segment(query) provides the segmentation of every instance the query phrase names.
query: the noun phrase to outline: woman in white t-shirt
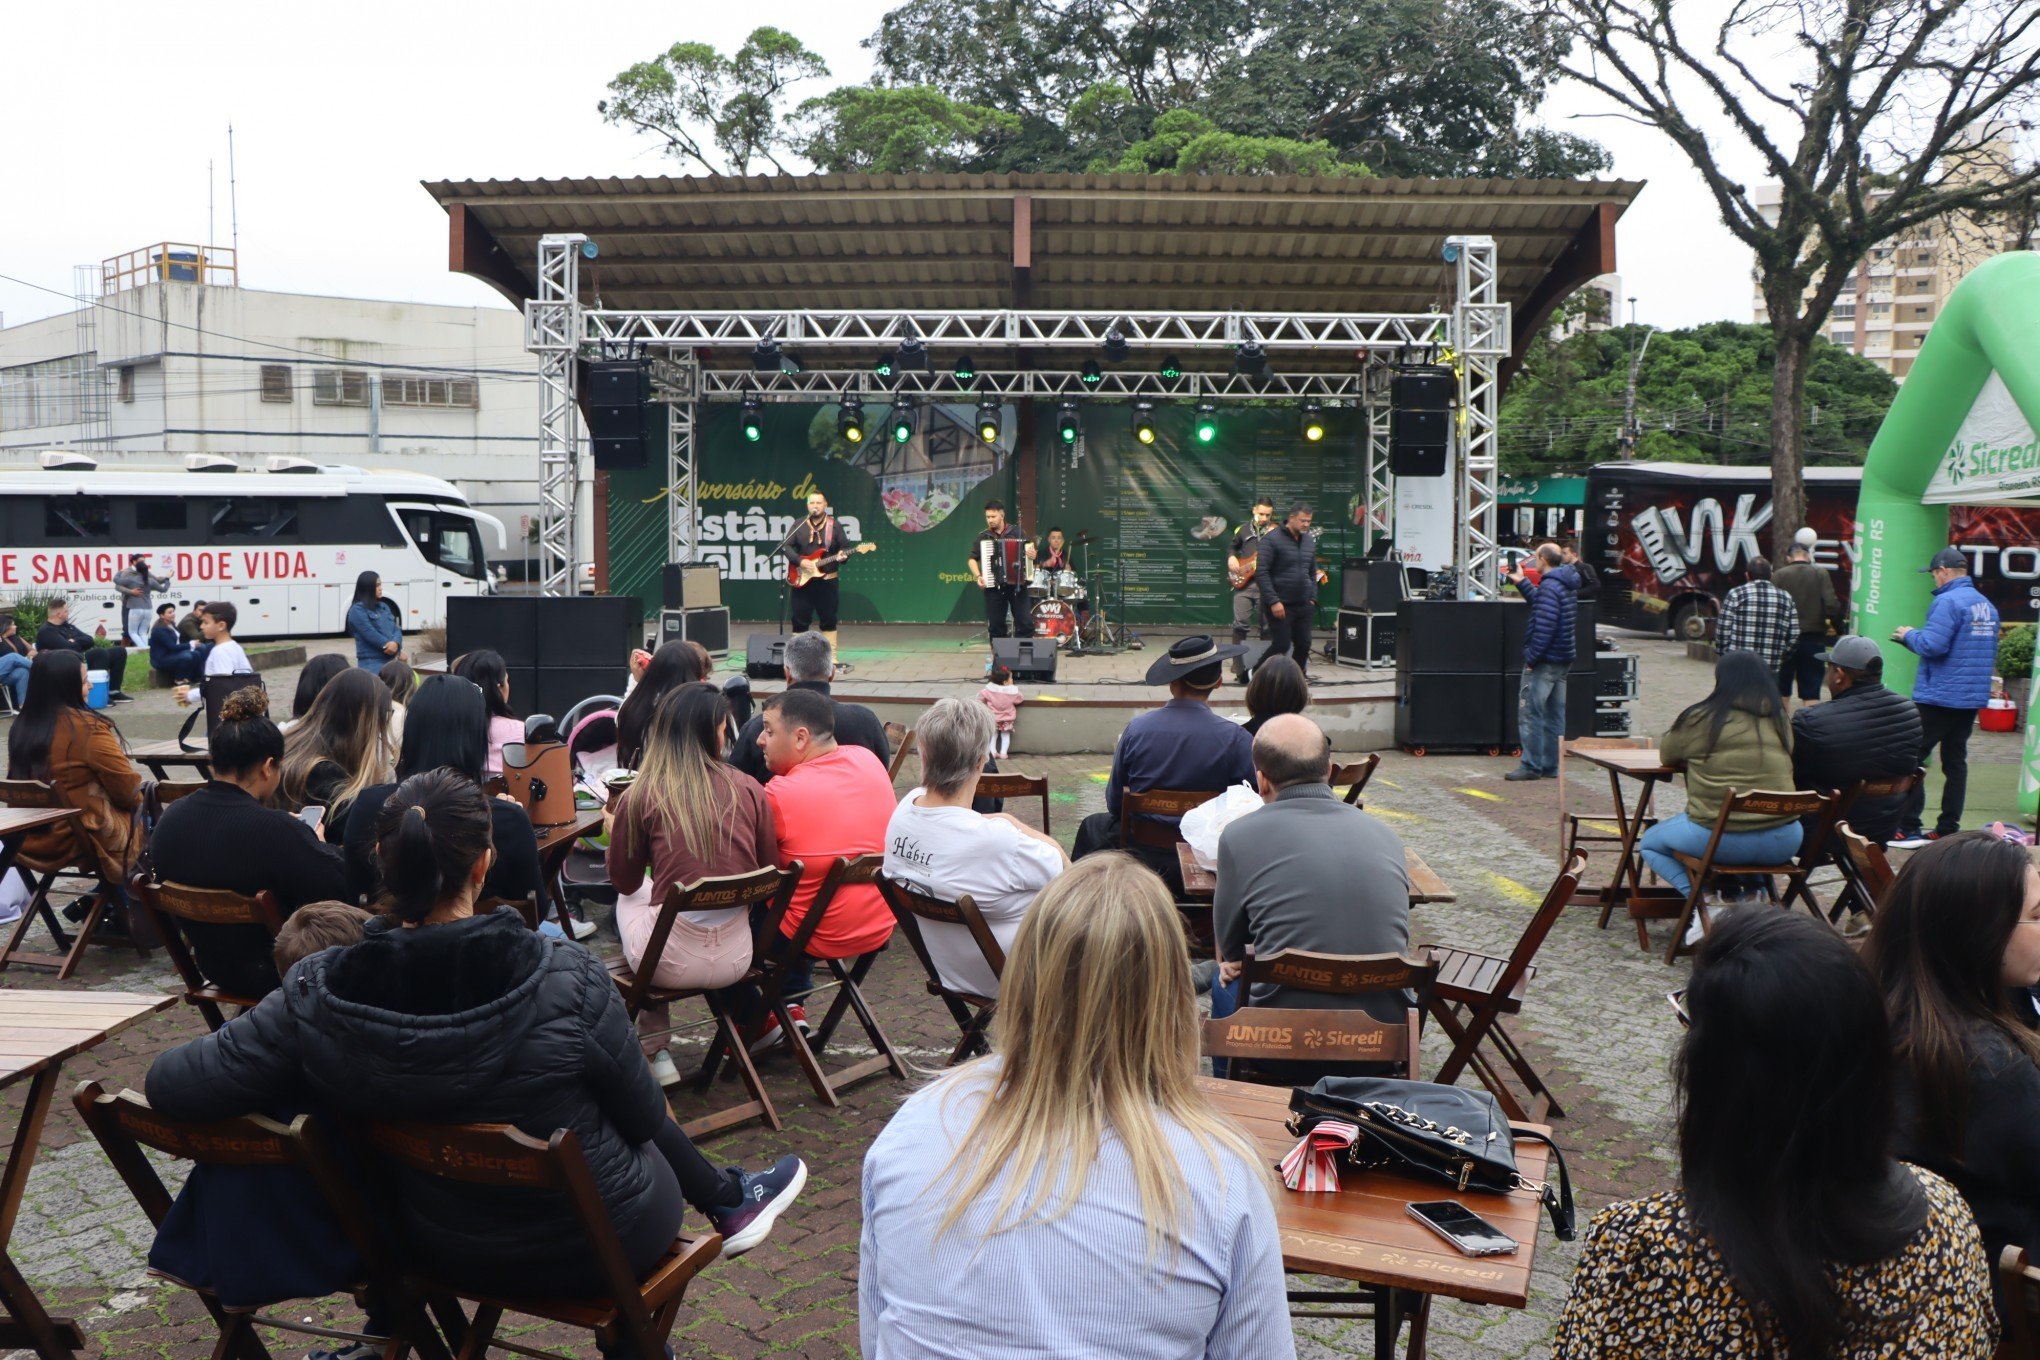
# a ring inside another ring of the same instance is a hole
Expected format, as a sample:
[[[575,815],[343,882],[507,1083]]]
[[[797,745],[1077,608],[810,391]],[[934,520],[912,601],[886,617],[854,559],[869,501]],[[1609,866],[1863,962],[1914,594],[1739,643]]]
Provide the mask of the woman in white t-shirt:
[[[1036,894],[1067,867],[1069,860],[1056,840],[1007,814],[980,814],[970,810],[996,723],[987,706],[957,698],[945,698],[930,706],[915,728],[924,781],[901,799],[887,827],[884,874],[909,888],[947,901],[969,894],[1003,949],[1009,949]],[[946,985],[987,997],[997,997],[999,982],[965,926],[925,922],[921,928],[931,957]]]

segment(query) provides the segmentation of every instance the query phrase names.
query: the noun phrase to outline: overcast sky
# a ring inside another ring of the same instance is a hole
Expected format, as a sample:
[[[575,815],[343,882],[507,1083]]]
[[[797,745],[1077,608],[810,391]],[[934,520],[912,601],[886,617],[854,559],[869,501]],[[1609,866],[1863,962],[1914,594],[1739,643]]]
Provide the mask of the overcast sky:
[[[646,142],[602,123],[594,107],[614,73],[684,37],[732,50],[760,20],[788,28],[825,56],[838,79],[863,80],[870,66],[860,41],[874,29],[889,0],[805,0],[768,6],[699,3],[456,4],[363,0],[337,7],[216,0],[199,8],[164,11],[75,2],[10,6],[0,68],[0,276],[0,313],[9,325],[69,309],[73,267],[164,240],[200,242],[208,235],[208,161],[214,190],[212,243],[230,243],[226,126],[233,123],[242,285],[269,290],[503,306],[492,288],[446,271],[446,218],[418,181],[666,173],[674,166]],[[1749,255],[1720,225],[1712,202],[1667,143],[1653,132],[1613,120],[1564,117],[1599,107],[1593,94],[1575,89],[1554,101],[1552,123],[1599,139],[1614,151],[1616,176],[1650,181],[1620,224],[1618,251],[1625,293],[1638,297],[1638,318],[1664,326],[1750,317]]]

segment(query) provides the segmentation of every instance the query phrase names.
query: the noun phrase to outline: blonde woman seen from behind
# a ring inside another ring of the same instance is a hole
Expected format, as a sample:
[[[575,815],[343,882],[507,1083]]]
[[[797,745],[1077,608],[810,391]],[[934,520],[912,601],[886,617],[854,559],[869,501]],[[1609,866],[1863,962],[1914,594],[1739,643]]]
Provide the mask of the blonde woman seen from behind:
[[[1089,856],[1048,885],[1028,910],[1004,970],[991,1057],[966,1065],[909,1099],[877,1139],[864,1160],[859,1292],[863,1355],[874,1360],[1105,1354],[1161,1360],[1290,1360],[1294,1353],[1268,1167],[1248,1137],[1216,1111],[1198,1086],[1197,1018],[1182,928],[1161,880],[1124,853]]]

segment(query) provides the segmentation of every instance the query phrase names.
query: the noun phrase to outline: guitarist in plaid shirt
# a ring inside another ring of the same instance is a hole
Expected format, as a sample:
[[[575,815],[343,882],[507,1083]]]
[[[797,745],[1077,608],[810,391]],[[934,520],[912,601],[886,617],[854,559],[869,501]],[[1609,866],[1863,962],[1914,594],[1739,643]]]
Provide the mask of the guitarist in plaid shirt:
[[[1755,652],[1770,670],[1777,672],[1787,652],[1798,643],[1800,625],[1797,607],[1792,596],[1772,583],[1772,567],[1768,560],[1760,556],[1752,559],[1749,568],[1750,580],[1728,592],[1716,628],[1717,650],[1724,654],[1735,649]]]

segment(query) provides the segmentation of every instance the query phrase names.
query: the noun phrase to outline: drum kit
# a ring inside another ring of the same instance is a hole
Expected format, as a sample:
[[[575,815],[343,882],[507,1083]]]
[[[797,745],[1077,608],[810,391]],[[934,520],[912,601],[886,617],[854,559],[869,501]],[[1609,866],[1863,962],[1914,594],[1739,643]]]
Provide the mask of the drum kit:
[[[1087,589],[1073,570],[1034,570],[1029,578],[1028,593],[1034,603],[1031,610],[1034,631],[1037,636],[1058,638],[1063,646],[1073,646],[1079,627],[1078,606],[1087,600]]]

